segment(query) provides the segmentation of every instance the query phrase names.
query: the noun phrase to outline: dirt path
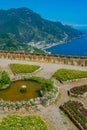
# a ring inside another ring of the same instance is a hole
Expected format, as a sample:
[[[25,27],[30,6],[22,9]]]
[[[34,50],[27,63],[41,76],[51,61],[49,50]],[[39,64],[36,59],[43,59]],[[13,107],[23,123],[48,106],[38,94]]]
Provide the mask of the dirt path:
[[[67,90],[68,90],[73,87],[85,84],[87,84],[87,80],[85,80],[81,79],[83,80],[73,82],[66,84],[60,84],[59,86],[59,84],[56,80],[56,85],[58,85],[59,89],[60,94],[59,95],[56,101],[53,105],[51,105],[45,109],[45,108],[40,109],[40,112],[37,113],[39,114],[48,122],[50,130],[78,130],[78,129],[69,119],[59,108],[59,106],[65,102],[67,102],[69,100],[83,101],[83,102],[86,106],[87,101],[87,97],[86,100],[82,99],[83,98],[77,99],[78,98],[69,97],[67,94]]]

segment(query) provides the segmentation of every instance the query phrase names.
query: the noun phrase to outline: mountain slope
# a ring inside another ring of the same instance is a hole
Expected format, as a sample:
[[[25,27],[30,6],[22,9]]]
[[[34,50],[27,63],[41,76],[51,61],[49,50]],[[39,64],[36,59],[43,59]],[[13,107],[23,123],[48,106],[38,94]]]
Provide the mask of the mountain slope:
[[[9,37],[9,35],[7,34],[0,34],[0,43],[1,41],[0,46],[0,50],[11,51],[22,51],[34,53],[44,53],[46,52],[42,50],[30,45],[24,44],[26,43],[21,43],[21,42],[13,38]]]
[[[82,33],[74,29],[67,25],[63,25],[59,22],[54,22],[40,18],[42,17],[31,10],[27,8],[18,8],[18,9],[0,10],[0,35],[1,33],[0,42],[0,46],[2,46],[3,44],[3,50],[4,48],[4,44],[5,46],[9,46],[7,45],[12,44],[14,48],[15,45],[20,45],[21,43],[21,46],[27,45],[31,45],[33,44],[40,48],[46,46],[48,44],[57,43],[55,42],[63,41],[67,41],[73,38],[78,37],[82,35]],[[2,38],[2,35],[6,35],[9,37],[5,38]],[[16,48],[17,50],[19,49],[17,48]]]

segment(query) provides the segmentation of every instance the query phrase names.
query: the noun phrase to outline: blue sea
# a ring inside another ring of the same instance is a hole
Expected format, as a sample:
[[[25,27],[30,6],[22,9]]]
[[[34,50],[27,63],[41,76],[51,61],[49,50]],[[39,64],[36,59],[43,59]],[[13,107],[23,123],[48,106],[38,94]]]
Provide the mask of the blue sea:
[[[48,52],[52,52],[50,53],[54,54],[69,55],[71,55],[75,56],[73,55],[78,56],[76,55],[81,56],[87,56],[87,27],[85,28],[80,28],[78,29],[84,33],[84,36],[80,38],[76,39],[73,39],[72,41],[62,44],[57,45],[49,48],[45,50]]]

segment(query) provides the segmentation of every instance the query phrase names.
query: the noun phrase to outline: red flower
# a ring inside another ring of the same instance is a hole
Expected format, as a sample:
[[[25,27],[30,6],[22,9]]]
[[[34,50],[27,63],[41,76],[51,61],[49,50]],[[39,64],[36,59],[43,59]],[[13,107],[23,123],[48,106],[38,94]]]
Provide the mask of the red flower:
[[[87,116],[87,111],[86,112],[85,110],[84,115]]]

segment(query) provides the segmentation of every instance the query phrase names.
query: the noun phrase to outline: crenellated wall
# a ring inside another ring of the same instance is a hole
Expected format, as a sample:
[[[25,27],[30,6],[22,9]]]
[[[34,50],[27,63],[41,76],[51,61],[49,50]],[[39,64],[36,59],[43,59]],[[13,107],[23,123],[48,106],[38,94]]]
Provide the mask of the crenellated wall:
[[[72,65],[81,66],[87,66],[87,58],[86,57],[80,58],[78,57],[74,58],[76,57],[72,57],[66,56],[68,57],[62,56],[53,55],[43,54],[34,54],[30,53],[16,52],[0,52],[0,58],[10,59],[13,60],[11,59],[18,60],[22,60],[31,61],[42,62],[46,62],[60,64]]]

